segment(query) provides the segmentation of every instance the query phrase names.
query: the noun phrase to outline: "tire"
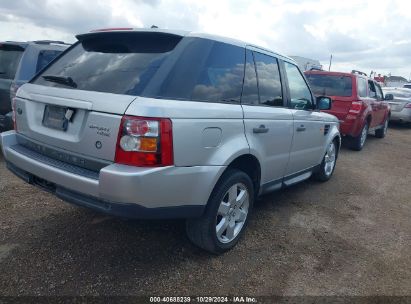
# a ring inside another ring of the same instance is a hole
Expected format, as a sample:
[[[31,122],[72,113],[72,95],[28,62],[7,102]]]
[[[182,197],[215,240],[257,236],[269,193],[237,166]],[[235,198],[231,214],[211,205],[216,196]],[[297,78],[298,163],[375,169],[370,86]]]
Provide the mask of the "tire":
[[[337,145],[336,140],[333,140],[329,145],[323,159],[319,169],[318,171],[314,173],[313,177],[317,180],[321,182],[323,182],[327,181],[331,178],[335,168],[338,154],[338,149]]]
[[[211,253],[220,254],[233,248],[237,243],[241,237],[247,225],[253,207],[254,197],[254,188],[250,177],[242,171],[233,169],[228,169],[219,180],[210,196],[205,212],[201,218],[186,220],[186,229],[187,235],[191,242],[203,249]],[[221,228],[220,233],[216,233],[219,226]],[[230,198],[230,189],[232,195]]]
[[[356,137],[351,138],[350,148],[353,150],[357,151],[361,151],[363,149],[368,133],[369,126],[367,121],[361,130],[360,134]],[[363,137],[365,133],[365,138],[363,138]]]
[[[388,117],[384,122],[383,126],[380,128],[375,130],[375,137],[380,138],[384,138],[386,135],[388,127],[388,119],[389,121]]]

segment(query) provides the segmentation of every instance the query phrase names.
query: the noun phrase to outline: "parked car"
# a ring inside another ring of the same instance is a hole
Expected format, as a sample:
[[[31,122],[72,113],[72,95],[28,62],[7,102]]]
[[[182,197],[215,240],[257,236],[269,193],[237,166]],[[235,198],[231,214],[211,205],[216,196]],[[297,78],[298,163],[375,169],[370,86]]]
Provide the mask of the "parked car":
[[[29,183],[41,186],[66,201],[110,214],[134,218],[185,218],[188,237],[193,243],[213,253],[224,252],[235,245],[246,227],[256,196],[305,180],[313,176],[322,182],[330,179],[334,170],[340,146],[338,119],[315,109],[330,109],[331,99],[327,97],[314,97],[303,75],[293,60],[268,50],[239,41],[205,34],[158,30],[115,30],[111,29],[78,35],[78,42],[69,50],[18,91],[14,106],[17,130],[1,134],[2,149],[9,169]]]
[[[389,103],[391,108],[391,112],[390,121],[396,121],[402,123],[411,123],[411,90],[409,89],[400,88],[384,87],[383,90],[386,98],[390,100]]]
[[[367,77],[366,74],[356,71],[349,73],[322,71],[306,71],[305,74],[315,94],[329,96],[333,99],[333,104],[331,110],[325,110],[324,112],[334,115],[340,120],[340,131],[344,136],[348,136],[350,147],[354,150],[362,150],[369,132],[375,132],[375,137],[380,138],[385,137],[387,131],[390,114],[390,107],[385,99],[380,86],[375,80]]]
[[[20,86],[28,81],[38,72],[42,69],[59,54],[69,46],[61,41],[40,40],[42,41],[22,42],[11,42],[13,41],[0,42],[0,132],[13,129],[11,110],[11,100],[15,95],[17,90]]]

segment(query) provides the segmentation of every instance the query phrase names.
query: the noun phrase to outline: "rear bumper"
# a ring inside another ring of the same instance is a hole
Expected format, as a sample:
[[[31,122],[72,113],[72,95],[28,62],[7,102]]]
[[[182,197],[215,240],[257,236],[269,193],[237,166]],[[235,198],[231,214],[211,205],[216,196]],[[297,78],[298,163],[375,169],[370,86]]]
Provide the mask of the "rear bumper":
[[[359,119],[355,119],[357,120],[340,120],[340,133],[345,136],[350,136],[354,137],[358,136],[361,130],[361,127],[359,123]]]
[[[170,167],[150,168],[142,168],[113,164],[106,166],[97,173],[95,177],[74,171],[65,170],[66,165],[60,166],[58,161],[48,162],[39,157],[29,157],[16,148],[18,145],[15,131],[1,133],[1,143],[4,156],[10,170],[29,183],[40,185],[66,201],[110,214],[136,218],[183,218],[201,216],[212,189],[225,168],[221,166]]]
[[[393,121],[410,122],[411,122],[411,109],[407,108],[402,109],[404,110],[398,112],[392,111],[391,113],[390,120]]]

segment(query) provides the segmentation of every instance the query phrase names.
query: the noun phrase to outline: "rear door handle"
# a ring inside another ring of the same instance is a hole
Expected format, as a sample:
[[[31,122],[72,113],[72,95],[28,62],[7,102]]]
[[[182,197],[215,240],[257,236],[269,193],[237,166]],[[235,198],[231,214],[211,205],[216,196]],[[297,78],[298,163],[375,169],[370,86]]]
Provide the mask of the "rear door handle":
[[[253,133],[267,133],[269,130],[269,128],[266,128],[265,125],[261,125],[257,128],[253,128]]]
[[[297,127],[296,131],[301,132],[301,131],[305,131],[306,129],[307,128],[303,125],[299,125],[301,126]]]

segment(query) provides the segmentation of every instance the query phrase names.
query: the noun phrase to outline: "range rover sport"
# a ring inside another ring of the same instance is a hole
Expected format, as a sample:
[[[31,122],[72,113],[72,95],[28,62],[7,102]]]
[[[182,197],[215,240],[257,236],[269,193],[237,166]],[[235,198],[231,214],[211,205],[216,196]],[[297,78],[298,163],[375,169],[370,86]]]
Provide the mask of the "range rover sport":
[[[160,30],[122,30],[92,32],[76,36],[80,40],[32,80],[21,87],[13,101],[15,130],[1,134],[2,150],[9,169],[27,182],[42,187],[69,202],[114,215],[135,218],[185,218],[188,238],[199,247],[214,253],[221,253],[233,247],[241,236],[249,220],[255,198],[265,193],[314,177],[322,182],[330,179],[334,170],[340,145],[338,121],[334,116],[318,111],[331,108],[331,99],[327,97],[314,97],[303,75],[293,60],[268,50],[239,41],[205,34]]]

